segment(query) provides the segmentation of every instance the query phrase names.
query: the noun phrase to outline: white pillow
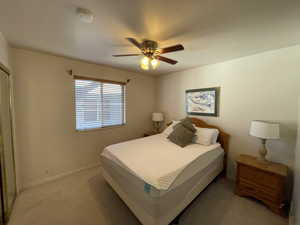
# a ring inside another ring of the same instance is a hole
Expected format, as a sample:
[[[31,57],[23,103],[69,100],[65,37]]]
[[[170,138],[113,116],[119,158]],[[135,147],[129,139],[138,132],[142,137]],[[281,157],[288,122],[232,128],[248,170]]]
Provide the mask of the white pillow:
[[[172,124],[167,127],[162,133],[167,136],[169,136],[170,133],[173,132],[173,126],[174,126],[180,122],[181,121],[172,121]]]
[[[196,134],[194,141],[195,143],[207,146],[217,143],[217,139],[219,134],[219,130],[218,129],[208,128],[202,128],[196,127],[196,131],[195,136]]]

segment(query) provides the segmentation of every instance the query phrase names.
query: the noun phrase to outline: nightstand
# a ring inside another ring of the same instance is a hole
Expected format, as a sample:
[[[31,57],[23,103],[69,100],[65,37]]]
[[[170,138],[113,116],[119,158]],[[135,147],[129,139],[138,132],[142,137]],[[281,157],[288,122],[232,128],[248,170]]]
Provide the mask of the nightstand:
[[[144,133],[144,135],[142,136],[146,137],[154,135],[159,134],[159,132],[151,131]]]
[[[284,217],[283,204],[285,197],[285,185],[288,173],[288,169],[287,166],[278,163],[274,163],[269,161],[261,161],[252,156],[244,155],[240,155],[238,159],[236,160],[237,164],[237,169],[236,186],[235,193],[240,196],[244,196],[253,197],[261,201],[266,205],[274,212]]]

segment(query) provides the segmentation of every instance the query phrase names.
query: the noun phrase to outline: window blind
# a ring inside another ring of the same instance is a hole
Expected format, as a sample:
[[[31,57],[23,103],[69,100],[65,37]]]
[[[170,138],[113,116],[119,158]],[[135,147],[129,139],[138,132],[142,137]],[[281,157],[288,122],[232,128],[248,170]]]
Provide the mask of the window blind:
[[[75,79],[75,94],[76,116],[76,130],[86,130],[105,127],[110,126],[121,125],[125,124],[125,85],[116,83],[110,83],[93,80]]]

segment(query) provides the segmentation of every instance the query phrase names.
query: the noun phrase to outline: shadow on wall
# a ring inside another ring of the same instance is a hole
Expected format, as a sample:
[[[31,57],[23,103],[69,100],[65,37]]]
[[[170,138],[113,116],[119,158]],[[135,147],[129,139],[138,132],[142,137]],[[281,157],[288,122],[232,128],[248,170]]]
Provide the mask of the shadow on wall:
[[[292,197],[293,179],[294,174],[293,172],[293,168],[295,156],[295,152],[297,137],[297,124],[288,124],[281,121],[280,124],[280,139],[276,140],[269,140],[267,143],[267,148],[269,149],[267,158],[271,161],[275,162],[282,163],[289,166],[289,171],[287,184],[286,189],[287,187],[287,200],[290,201]],[[283,154],[286,157],[282,157]]]
[[[297,134],[297,124],[287,124],[286,122],[282,121],[277,121],[280,125],[280,139],[276,140],[271,140],[267,141],[267,148],[269,149],[268,154],[268,159],[271,161],[282,163],[288,165],[293,165],[294,156],[294,152],[296,144]],[[283,159],[282,154],[286,155]]]

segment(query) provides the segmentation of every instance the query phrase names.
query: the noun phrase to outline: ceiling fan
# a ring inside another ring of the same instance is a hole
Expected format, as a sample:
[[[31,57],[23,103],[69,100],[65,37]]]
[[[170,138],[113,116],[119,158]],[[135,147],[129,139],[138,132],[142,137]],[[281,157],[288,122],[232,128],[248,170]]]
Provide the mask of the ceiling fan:
[[[159,63],[159,61],[162,61],[170,64],[175,65],[178,61],[168,58],[161,56],[161,54],[178,51],[184,50],[184,49],[183,45],[179,44],[172,46],[164,48],[160,48],[158,47],[158,43],[155,41],[149,40],[145,40],[144,39],[142,43],[139,43],[136,39],[132,38],[125,38],[139,49],[141,50],[141,53],[135,54],[130,54],[112,55],[115,57],[131,56],[135,56],[144,55],[144,56],[141,61],[141,68],[145,70],[149,70],[151,64],[152,69],[156,69]]]

